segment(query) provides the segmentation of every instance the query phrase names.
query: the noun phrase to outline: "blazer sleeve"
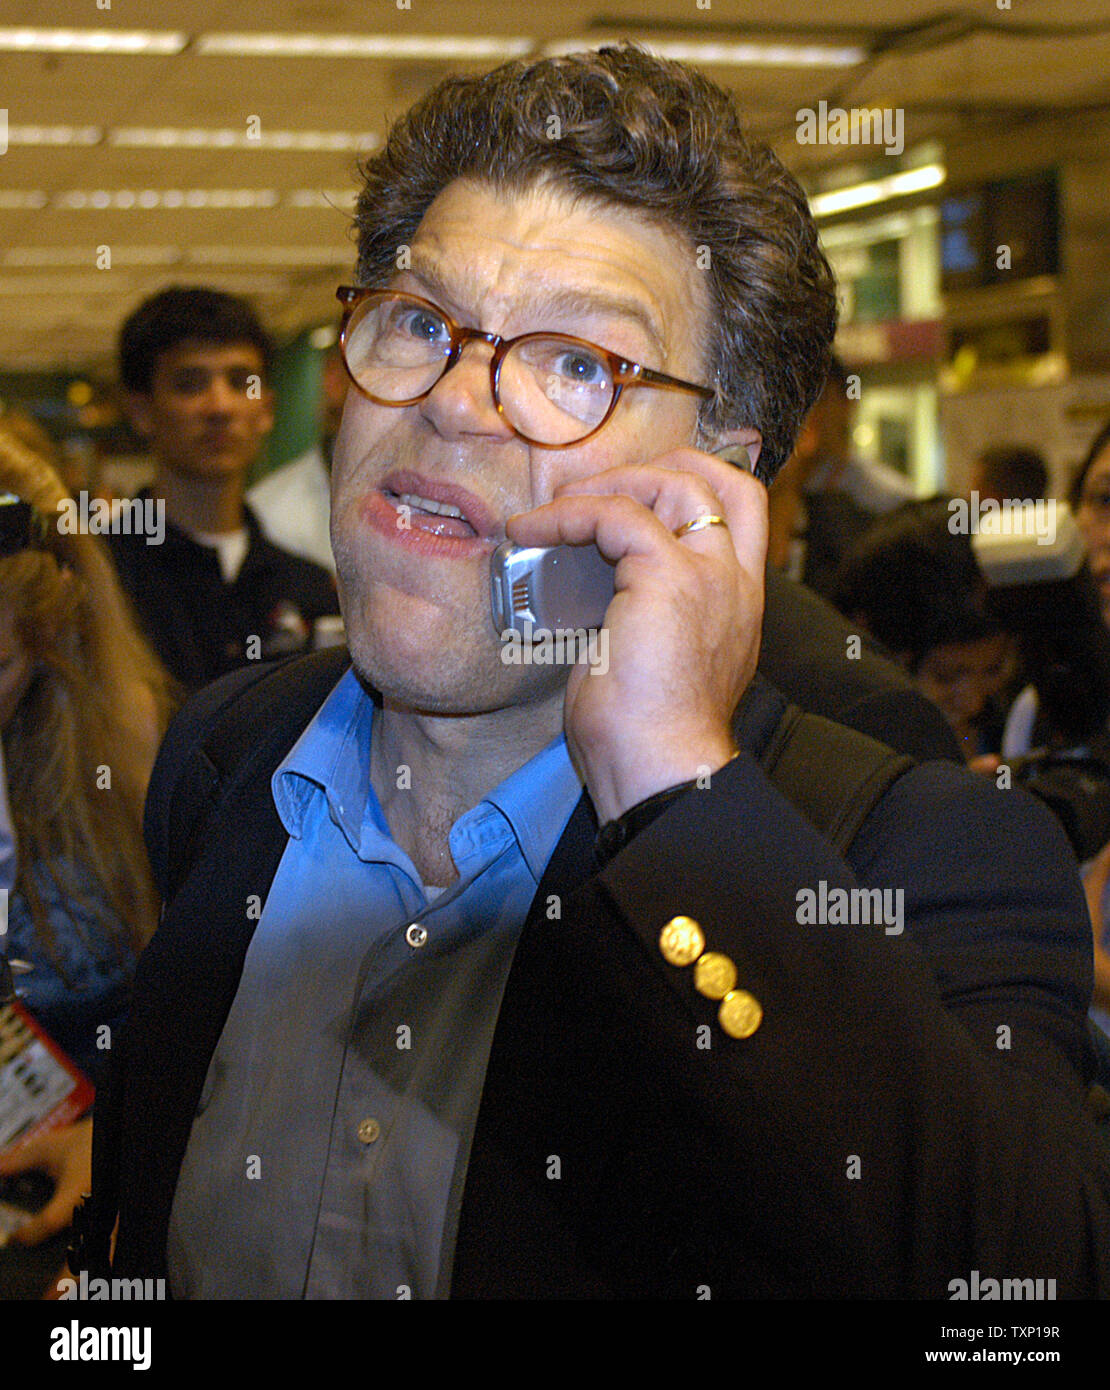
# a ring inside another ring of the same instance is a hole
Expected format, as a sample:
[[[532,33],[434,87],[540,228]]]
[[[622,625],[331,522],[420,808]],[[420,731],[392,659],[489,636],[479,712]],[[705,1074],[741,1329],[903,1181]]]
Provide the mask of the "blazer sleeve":
[[[644,1060],[671,1115],[698,1115],[685,1156],[645,1135],[628,1139],[627,1153],[655,1148],[657,1192],[669,1183],[695,1182],[747,1252],[758,1251],[767,1287],[836,1296],[949,1297],[950,1281],[972,1277],[1052,1279],[1059,1297],[1110,1293],[1110,1177],[1104,1140],[1085,1110],[1086,1015],[1091,989],[1090,929],[1074,859],[1053,817],[1030,797],[941,763],[920,766],[896,781],[865,824],[845,862],[776,790],[746,753],[715,775],[710,788],[688,791],[584,886],[569,910],[627,951],[630,975],[652,974],[664,988],[640,987],[653,1018],[641,1020]],[[662,926],[678,915],[698,921],[708,950],[728,956],[736,968],[736,987],[759,1000],[763,1020],[749,1037],[731,1037],[720,1022],[718,1002],[697,990],[694,965],[669,963],[659,943]],[[900,922],[814,922],[807,890],[819,901],[833,890],[880,889],[901,897]]]

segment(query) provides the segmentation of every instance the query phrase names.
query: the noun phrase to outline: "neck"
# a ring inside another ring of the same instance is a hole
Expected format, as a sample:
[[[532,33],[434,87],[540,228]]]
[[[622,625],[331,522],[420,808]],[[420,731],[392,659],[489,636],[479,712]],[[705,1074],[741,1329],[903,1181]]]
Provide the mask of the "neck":
[[[160,464],[151,488],[153,496],[164,500],[167,520],[185,532],[217,534],[238,531],[244,525],[243,480],[237,473],[211,478],[183,477]]]
[[[425,882],[445,886],[458,877],[447,840],[454,821],[550,743],[562,728],[563,690],[543,702],[474,715],[458,716],[427,715],[386,700],[374,723],[370,776],[395,841],[409,854]]]

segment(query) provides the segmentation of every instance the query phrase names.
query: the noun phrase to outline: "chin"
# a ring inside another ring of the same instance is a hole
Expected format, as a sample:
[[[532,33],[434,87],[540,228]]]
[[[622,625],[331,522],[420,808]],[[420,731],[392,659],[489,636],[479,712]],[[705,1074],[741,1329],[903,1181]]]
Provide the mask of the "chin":
[[[359,613],[349,615],[344,603],[348,650],[358,676],[392,705],[420,713],[444,716],[476,715],[549,700],[565,683],[566,671],[556,667],[507,666],[500,659],[500,645],[492,631],[474,637],[475,625],[460,622],[457,615],[436,611],[437,620],[423,623],[382,622],[383,614],[365,605]]]
[[[361,678],[391,702],[434,713],[466,713],[483,685],[489,687],[489,666],[497,660],[496,645],[474,635],[474,621],[422,598],[381,585],[373,585],[352,604],[339,585],[348,645],[354,667]]]

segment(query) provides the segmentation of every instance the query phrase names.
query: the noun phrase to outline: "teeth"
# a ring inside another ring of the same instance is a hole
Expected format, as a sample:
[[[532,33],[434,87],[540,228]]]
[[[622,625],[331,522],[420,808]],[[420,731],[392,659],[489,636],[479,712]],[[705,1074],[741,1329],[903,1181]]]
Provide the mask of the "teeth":
[[[428,499],[412,494],[399,494],[398,501],[402,504],[418,510],[465,520],[464,514],[459,508],[449,504]]]

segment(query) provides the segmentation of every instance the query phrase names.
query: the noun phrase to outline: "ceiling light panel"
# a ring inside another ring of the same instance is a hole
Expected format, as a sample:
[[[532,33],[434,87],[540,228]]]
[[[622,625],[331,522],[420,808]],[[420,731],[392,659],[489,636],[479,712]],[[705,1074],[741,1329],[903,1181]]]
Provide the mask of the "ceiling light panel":
[[[10,146],[20,145],[29,146],[90,146],[98,144],[103,136],[103,131],[98,126],[44,125],[8,125],[8,142]]]
[[[94,266],[99,247],[89,244],[74,246],[56,246],[12,247],[0,254],[0,265],[7,269],[25,269],[62,266]],[[177,264],[181,258],[181,249],[175,246],[130,246],[114,243],[111,248],[113,266],[163,266]]]
[[[884,202],[893,198],[907,196],[938,187],[946,181],[946,169],[938,164],[931,164],[878,179],[815,195],[809,199],[812,213],[818,218]]]
[[[643,47],[663,58],[708,66],[834,68],[856,66],[867,57],[865,49],[854,46],[689,40],[661,40],[648,38],[643,41]],[[615,37],[603,39],[593,37],[561,41],[543,46],[543,54],[553,56],[593,49],[615,42]]]
[[[16,211],[42,209],[47,206],[49,200],[45,190],[8,190],[0,189],[0,211]]]
[[[534,50],[534,40],[524,37],[486,37],[470,35],[406,35],[255,33],[209,33],[197,36],[194,46],[195,53],[212,56],[328,58],[429,59],[488,61],[525,56]]]
[[[199,188],[195,189],[163,189],[65,190],[56,194],[52,202],[55,208],[68,211],[139,210],[171,209],[176,210],[205,209],[263,209],[277,206],[281,198],[275,189],[239,189]]]
[[[35,53],[175,54],[184,50],[189,36],[181,31],[145,31],[139,30],[12,27],[0,27],[0,51]]]
[[[108,142],[111,146],[126,148],[155,148],[277,150],[316,152],[367,152],[377,148],[381,138],[374,132],[269,130],[262,127],[255,136],[245,128],[210,129],[166,127],[122,127],[108,131]]]

